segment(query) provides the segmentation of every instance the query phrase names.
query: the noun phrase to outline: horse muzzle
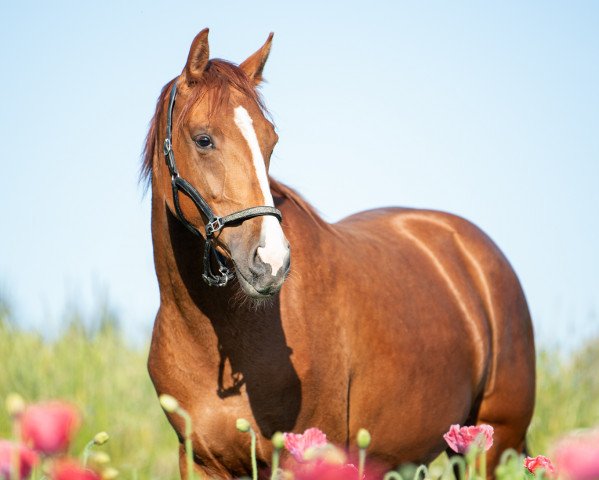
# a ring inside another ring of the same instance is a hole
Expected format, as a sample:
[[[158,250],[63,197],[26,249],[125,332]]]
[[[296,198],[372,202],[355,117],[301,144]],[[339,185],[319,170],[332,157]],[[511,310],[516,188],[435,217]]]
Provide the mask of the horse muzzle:
[[[239,282],[245,293],[251,297],[259,299],[273,296],[278,293],[289,271],[290,265],[290,249],[287,240],[283,238],[283,242],[275,247],[259,243],[249,250],[248,255],[237,256],[235,252],[231,252],[233,261],[235,265]]]

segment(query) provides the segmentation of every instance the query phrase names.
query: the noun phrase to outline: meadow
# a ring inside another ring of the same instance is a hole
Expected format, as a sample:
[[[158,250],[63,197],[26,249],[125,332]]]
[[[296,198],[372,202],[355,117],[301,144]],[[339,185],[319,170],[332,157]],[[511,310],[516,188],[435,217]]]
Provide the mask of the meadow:
[[[147,347],[136,347],[129,344],[120,329],[118,319],[103,307],[92,319],[83,317],[75,311],[65,315],[61,332],[52,338],[46,338],[39,333],[25,330],[18,325],[6,304],[0,304],[0,400],[12,392],[18,392],[29,402],[57,398],[72,402],[79,407],[85,421],[70,449],[77,455],[98,431],[108,431],[111,440],[102,447],[110,456],[113,464],[121,473],[121,478],[159,479],[178,478],[177,440],[162,411],[146,370]],[[537,403],[528,441],[530,454],[551,454],[551,446],[560,436],[571,430],[599,425],[599,339],[595,339],[567,356],[556,350],[541,350],[538,354],[538,374]],[[11,437],[11,424],[7,414],[0,409],[0,438]]]

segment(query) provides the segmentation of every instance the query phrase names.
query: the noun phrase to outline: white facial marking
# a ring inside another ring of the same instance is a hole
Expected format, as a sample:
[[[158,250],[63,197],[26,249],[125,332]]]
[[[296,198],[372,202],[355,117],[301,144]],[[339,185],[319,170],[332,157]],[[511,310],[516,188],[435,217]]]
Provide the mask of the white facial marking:
[[[261,234],[261,243],[265,247],[259,247],[257,252],[263,262],[270,265],[272,275],[275,277],[283,266],[288,250],[283,232],[279,222],[275,217],[269,215],[261,217],[262,221]],[[244,107],[239,106],[234,109],[234,120],[236,124],[249,146],[255,171],[263,196],[263,205],[270,206],[274,206],[272,195],[270,190],[264,161],[251,117]]]

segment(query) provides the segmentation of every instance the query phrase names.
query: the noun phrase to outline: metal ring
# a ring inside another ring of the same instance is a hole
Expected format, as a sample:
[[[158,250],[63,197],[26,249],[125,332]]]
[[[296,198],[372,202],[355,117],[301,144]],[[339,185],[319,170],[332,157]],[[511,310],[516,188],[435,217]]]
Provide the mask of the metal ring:
[[[221,217],[216,217],[215,219],[206,224],[205,228],[207,236],[212,236],[216,232],[220,231],[224,226],[223,222]]]

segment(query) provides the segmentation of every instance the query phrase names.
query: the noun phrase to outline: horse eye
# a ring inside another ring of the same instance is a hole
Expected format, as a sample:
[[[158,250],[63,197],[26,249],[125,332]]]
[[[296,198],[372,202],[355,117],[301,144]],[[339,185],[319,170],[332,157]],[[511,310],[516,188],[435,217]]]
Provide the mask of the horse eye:
[[[205,149],[213,147],[213,145],[211,137],[207,135],[200,135],[195,139],[195,143],[201,148]]]

